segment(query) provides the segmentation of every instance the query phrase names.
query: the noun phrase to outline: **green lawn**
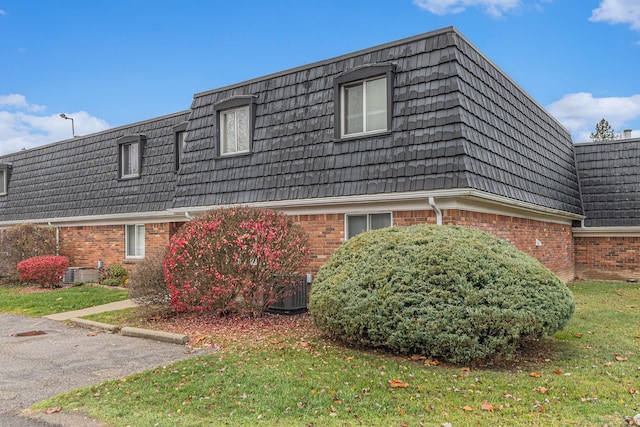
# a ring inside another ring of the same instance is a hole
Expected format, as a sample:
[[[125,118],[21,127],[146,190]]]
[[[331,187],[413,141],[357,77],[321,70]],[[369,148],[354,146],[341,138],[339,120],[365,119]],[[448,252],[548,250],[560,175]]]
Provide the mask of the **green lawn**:
[[[56,313],[76,310],[117,301],[128,299],[128,292],[123,290],[105,288],[96,286],[81,286],[49,290],[37,290],[33,292],[25,293],[27,290],[34,291],[33,288],[10,286],[0,286],[0,312],[31,317],[40,317]]]
[[[623,426],[625,417],[640,413],[640,317],[640,288],[638,284],[611,282],[580,282],[570,286],[576,298],[576,313],[566,328],[555,336],[530,345],[512,361],[486,367],[439,365],[432,361],[345,348],[338,343],[323,339],[311,326],[293,328],[278,335],[264,334],[261,339],[228,340],[218,353],[181,362],[137,375],[67,393],[36,405],[37,409],[60,406],[63,411],[79,410],[112,426],[204,426],[441,426],[449,422],[452,426]]]

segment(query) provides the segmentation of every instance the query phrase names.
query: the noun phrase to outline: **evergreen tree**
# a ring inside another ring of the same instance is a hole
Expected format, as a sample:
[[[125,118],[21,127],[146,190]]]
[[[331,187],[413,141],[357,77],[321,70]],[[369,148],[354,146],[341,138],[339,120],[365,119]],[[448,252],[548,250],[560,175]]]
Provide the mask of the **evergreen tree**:
[[[590,134],[591,140],[595,142],[604,141],[609,141],[614,140],[614,131],[606,119],[603,118],[595,127],[596,128],[595,132]]]

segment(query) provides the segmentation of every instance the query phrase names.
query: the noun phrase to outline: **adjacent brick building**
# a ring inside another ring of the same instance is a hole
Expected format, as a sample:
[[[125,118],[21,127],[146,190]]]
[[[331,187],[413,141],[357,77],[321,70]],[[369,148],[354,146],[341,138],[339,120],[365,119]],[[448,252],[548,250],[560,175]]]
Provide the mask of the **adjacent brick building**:
[[[634,275],[631,247],[637,247],[636,234],[624,234],[625,262],[588,267],[596,244],[577,235],[594,210],[584,209],[579,177],[587,176],[591,167],[577,156],[568,131],[452,27],[439,30],[195,95],[190,110],[0,157],[0,228],[28,221],[57,227],[61,249],[78,266],[134,264],[153,248],[164,246],[180,224],[209,209],[245,204],[281,210],[294,217],[308,232],[312,246],[311,274],[317,270],[344,240],[366,229],[419,223],[456,224],[483,229],[527,251],[566,281],[585,271]],[[617,240],[611,243],[621,255]]]

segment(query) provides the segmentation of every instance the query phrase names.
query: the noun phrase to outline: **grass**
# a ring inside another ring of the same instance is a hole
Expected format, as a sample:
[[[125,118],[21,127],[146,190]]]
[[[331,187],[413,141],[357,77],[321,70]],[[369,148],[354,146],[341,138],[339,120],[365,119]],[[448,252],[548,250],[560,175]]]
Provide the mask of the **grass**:
[[[76,310],[126,299],[128,298],[128,291],[112,289],[94,286],[80,286],[57,289],[49,289],[12,286],[0,286],[0,312],[31,317],[40,317],[56,313]]]
[[[177,319],[156,323],[157,328],[182,327],[200,344],[212,342],[221,348],[217,352],[121,379],[70,392],[37,404],[35,409],[60,406],[63,411],[79,410],[112,426],[216,425],[247,426],[439,426],[448,423],[454,426],[626,426],[624,418],[640,412],[640,312],[640,288],[638,284],[607,282],[578,282],[570,286],[576,298],[576,313],[565,329],[554,336],[529,345],[514,360],[487,367],[445,365],[418,357],[403,357],[348,348],[323,338],[311,325],[309,316],[270,319],[256,322],[221,320],[202,323],[199,330],[195,318],[182,323]],[[123,322],[136,313],[122,314]]]

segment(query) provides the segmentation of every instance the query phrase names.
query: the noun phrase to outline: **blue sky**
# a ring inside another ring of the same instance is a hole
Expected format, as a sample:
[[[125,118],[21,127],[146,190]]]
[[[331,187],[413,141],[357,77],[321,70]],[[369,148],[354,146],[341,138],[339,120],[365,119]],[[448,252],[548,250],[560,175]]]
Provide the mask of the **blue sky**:
[[[630,128],[640,138],[640,0],[337,0],[220,2],[216,1],[114,0],[103,2],[76,0],[57,2],[46,0],[0,0],[0,155],[72,137],[70,122],[59,117],[62,112],[73,118],[77,136],[189,109],[193,94],[452,25],[527,92],[570,130],[575,142],[587,142],[599,119],[606,118],[617,132]]]

